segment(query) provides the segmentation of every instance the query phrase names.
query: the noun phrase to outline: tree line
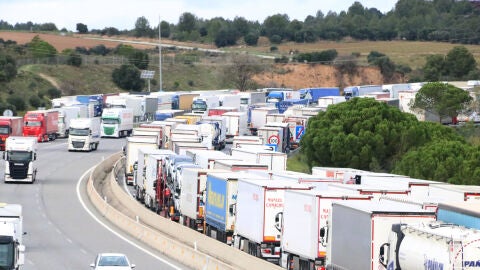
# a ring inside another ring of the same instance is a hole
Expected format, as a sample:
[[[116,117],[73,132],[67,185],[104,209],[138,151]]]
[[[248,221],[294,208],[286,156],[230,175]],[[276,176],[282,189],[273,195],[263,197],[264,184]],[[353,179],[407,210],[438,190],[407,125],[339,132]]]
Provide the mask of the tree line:
[[[472,1],[440,0],[399,0],[391,11],[383,13],[374,7],[365,7],[359,2],[355,2],[346,10],[338,13],[330,11],[326,14],[320,11],[308,16],[302,21],[295,19],[291,21],[287,14],[276,14],[269,16],[262,22],[248,20],[243,17],[236,17],[232,20],[220,16],[210,19],[198,18],[195,14],[188,12],[181,14],[176,24],[161,21],[160,26],[161,37],[181,41],[187,41],[213,43],[218,47],[222,47],[239,44],[256,45],[260,36],[266,37],[274,44],[290,41],[301,43],[322,40],[339,40],[349,37],[359,40],[392,40],[399,39],[415,41],[437,41],[464,44],[480,44],[480,9]],[[159,26],[150,23],[144,16],[137,19],[132,30],[120,30],[114,27],[106,27],[102,29],[88,29],[88,25],[80,22],[76,24],[78,33],[90,33],[110,36],[117,35],[128,35],[140,37],[158,38]],[[36,24],[31,22],[11,24],[0,19],[0,30],[55,31],[59,29],[52,23]]]

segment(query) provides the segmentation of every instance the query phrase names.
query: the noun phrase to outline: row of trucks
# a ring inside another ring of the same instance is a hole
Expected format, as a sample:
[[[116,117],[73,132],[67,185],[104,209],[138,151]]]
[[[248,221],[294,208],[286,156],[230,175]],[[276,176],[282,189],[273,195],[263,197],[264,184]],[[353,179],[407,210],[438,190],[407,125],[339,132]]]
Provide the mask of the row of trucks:
[[[257,257],[270,261],[288,269],[425,269],[459,269],[461,264],[465,269],[476,265],[480,224],[456,213],[452,214],[452,208],[443,207],[441,203],[462,202],[473,205],[466,213],[480,219],[480,212],[471,209],[479,204],[474,202],[480,198],[480,188],[454,185],[396,175],[375,173],[345,168],[315,167],[311,174],[292,172],[274,165],[281,162],[272,156],[269,162],[262,161],[263,151],[252,151],[258,156],[239,154],[241,149],[233,150],[231,155],[211,150],[190,149],[183,155],[164,149],[138,148],[138,164],[134,170],[134,182],[137,199],[161,215]]]

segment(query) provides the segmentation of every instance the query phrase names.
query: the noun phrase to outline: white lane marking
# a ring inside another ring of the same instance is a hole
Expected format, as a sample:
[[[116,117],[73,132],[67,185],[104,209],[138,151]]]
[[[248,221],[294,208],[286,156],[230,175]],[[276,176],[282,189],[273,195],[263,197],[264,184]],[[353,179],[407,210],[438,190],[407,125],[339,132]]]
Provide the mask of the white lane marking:
[[[182,269],[173,264],[166,260],[156,255],[144,248],[131,241],[104,223],[95,216],[86,206],[80,194],[80,184],[87,174],[95,168],[95,166],[83,173],[82,175],[77,182],[76,189],[77,196],[82,206],[89,215],[98,223],[121,239],[140,250],[175,269],[180,270]]]

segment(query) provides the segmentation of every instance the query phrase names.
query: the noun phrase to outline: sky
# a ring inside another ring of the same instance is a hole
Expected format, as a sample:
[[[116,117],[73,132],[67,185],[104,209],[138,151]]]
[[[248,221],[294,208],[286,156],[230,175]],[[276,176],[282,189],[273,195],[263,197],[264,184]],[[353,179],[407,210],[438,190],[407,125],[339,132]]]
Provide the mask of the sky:
[[[135,0],[131,1],[109,0],[0,0],[0,19],[11,24],[31,22],[40,24],[45,23],[54,23],[58,29],[66,28],[71,31],[76,31],[76,23],[83,23],[90,29],[103,29],[107,27],[114,27],[120,30],[129,30],[134,29],[136,20],[140,17],[145,17],[152,28],[158,24],[159,20],[166,21],[170,23],[177,24],[180,17],[185,11],[194,14],[197,18],[208,19],[219,17],[232,20],[236,17],[242,17],[249,21],[257,21],[261,23],[268,17],[277,14],[287,14],[291,20],[296,19],[302,21],[309,15],[315,16],[319,10],[326,14],[330,11],[340,12],[347,10],[356,0],[244,0],[240,1],[224,0]],[[397,0],[357,0],[366,8],[376,8],[384,13],[393,9]]]

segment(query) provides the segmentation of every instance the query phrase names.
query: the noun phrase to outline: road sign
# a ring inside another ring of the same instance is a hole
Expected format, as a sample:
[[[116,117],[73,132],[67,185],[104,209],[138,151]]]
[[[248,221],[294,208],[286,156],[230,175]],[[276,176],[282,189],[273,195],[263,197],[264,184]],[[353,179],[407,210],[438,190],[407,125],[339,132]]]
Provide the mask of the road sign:
[[[307,92],[304,98],[305,99],[309,99],[307,100],[313,99],[313,98],[310,92]]]
[[[279,139],[278,135],[271,135],[268,139],[268,143],[271,144],[278,145],[279,143]]]
[[[4,109],[3,116],[10,116],[8,117],[13,116],[13,112],[11,110],[7,109],[5,111]]]
[[[304,126],[302,126],[298,125],[297,127],[296,125],[295,132],[296,135],[295,136],[297,141],[300,140],[301,137],[303,136],[305,128],[304,130]]]
[[[278,145],[276,144],[267,144],[265,145],[271,148],[271,152],[272,151],[276,152],[277,150]]]

